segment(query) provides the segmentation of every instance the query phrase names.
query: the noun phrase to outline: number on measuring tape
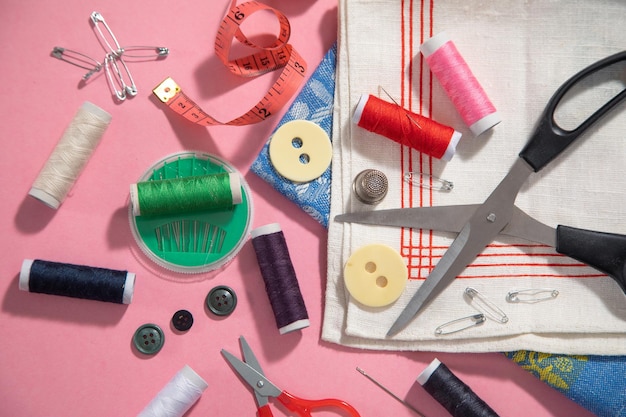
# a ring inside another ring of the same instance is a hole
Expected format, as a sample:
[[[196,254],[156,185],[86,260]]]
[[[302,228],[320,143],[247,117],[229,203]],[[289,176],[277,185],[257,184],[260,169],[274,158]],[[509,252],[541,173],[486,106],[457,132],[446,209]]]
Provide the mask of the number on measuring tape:
[[[286,104],[297,91],[306,76],[307,70],[306,62],[288,42],[290,35],[290,23],[281,12],[266,5],[253,1],[236,6],[236,0],[233,0],[229,11],[221,23],[215,42],[215,53],[223,64],[234,74],[245,77],[254,77],[283,68],[278,79],[261,100],[243,115],[227,122],[220,122],[201,109],[193,100],[186,95],[175,81],[170,76],[153,89],[153,94],[170,109],[191,122],[205,126],[218,125],[232,125],[239,126],[257,123],[266,119]],[[280,24],[279,34],[272,45],[265,47],[258,46],[252,42],[241,32],[240,24],[254,13],[261,10],[268,10],[274,13]],[[235,38],[245,45],[258,50],[254,54],[233,60],[229,59],[230,49]]]

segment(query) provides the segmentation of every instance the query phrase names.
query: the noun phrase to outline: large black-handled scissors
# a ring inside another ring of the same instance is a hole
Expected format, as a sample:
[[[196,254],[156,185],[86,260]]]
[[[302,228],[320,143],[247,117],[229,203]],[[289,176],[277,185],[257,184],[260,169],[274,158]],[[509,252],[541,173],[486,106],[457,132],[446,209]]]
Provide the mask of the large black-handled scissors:
[[[626,98],[626,89],[621,91],[573,130],[565,130],[555,122],[555,111],[564,96],[575,86],[590,75],[626,59],[626,50],[603,59],[582,70],[568,80],[557,90],[548,103],[532,136],[507,174],[486,200],[482,204],[470,205],[424,207],[349,213],[336,216],[336,221],[458,232],[456,238],[389,330],[386,336],[393,336],[404,328],[426,304],[439,295],[482,251],[499,234],[510,235],[552,246],[560,253],[587,264],[612,277],[626,294],[626,236],[622,235],[586,230],[560,225],[555,229],[539,222],[514,205],[515,200],[521,187],[533,172],[538,172],[561,153],[592,125]]]

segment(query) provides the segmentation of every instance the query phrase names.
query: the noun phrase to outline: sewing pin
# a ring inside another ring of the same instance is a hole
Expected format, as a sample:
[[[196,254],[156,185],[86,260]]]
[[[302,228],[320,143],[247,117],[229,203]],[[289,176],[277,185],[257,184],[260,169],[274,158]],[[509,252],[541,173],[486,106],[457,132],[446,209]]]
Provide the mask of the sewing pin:
[[[481,294],[475,289],[471,287],[466,287],[464,294],[469,297],[472,302],[477,309],[492,319],[501,323],[507,323],[509,319],[505,313],[498,307],[492,302],[488,300]]]
[[[559,290],[549,289],[526,289],[520,290],[510,291],[506,296],[506,301],[513,303],[535,303],[548,300],[555,299],[559,294]]]
[[[404,174],[404,178],[407,183],[425,188],[430,189],[441,191],[451,191],[454,186],[453,182],[443,179],[437,177],[430,174],[421,173],[413,172],[409,172]],[[418,182],[417,177],[421,178],[426,177],[430,178],[432,181],[427,182],[422,180]]]
[[[388,394],[421,417],[426,417],[422,413],[404,400],[400,398],[395,394],[368,374],[364,370],[359,367],[356,367],[356,370],[376,385]]]
[[[445,335],[454,333],[459,332],[483,324],[486,320],[485,315],[481,313],[465,317],[464,317],[447,322],[439,326],[435,330],[435,335]]]

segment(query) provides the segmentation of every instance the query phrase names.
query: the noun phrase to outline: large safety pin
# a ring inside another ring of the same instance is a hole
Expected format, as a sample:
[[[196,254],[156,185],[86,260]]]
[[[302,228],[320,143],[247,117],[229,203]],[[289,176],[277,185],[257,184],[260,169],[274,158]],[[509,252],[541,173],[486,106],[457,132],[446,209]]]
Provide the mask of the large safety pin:
[[[169,49],[167,47],[157,46],[127,46],[120,48],[120,55],[122,55],[126,58],[141,59],[149,59],[154,58],[158,59],[166,57],[169,53]]]
[[[85,54],[65,48],[56,46],[52,49],[51,55],[58,59],[80,68],[88,70],[88,71],[82,78],[86,80],[91,77],[94,73],[99,72],[102,68],[102,64],[95,59]]]
[[[106,22],[102,14],[96,11],[93,11],[90,16],[90,17],[102,40],[113,54],[117,57],[119,57],[121,53],[122,48],[116,38],[112,31]],[[106,28],[108,35],[115,45],[115,48],[110,44],[106,36],[100,27],[100,24]]]
[[[548,300],[555,299],[559,295],[559,291],[554,289],[526,289],[522,290],[515,290],[508,293],[506,297],[506,301],[513,303],[535,303]]]
[[[481,313],[465,317],[464,317],[447,322],[439,326],[435,330],[435,335],[445,335],[455,333],[483,324],[486,320],[485,315]]]
[[[501,323],[507,323],[509,319],[505,313],[498,307],[493,303],[488,300],[481,294],[475,289],[471,287],[466,287],[464,294],[470,298],[476,308],[481,312],[485,314],[492,319]]]

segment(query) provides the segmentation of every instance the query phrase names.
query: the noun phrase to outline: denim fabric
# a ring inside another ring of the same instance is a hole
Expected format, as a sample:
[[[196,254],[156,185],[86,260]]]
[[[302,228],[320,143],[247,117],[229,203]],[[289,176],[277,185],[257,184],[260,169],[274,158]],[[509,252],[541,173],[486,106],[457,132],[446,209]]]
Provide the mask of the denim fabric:
[[[332,132],[336,58],[336,44],[334,44],[324,57],[291,105],[283,118],[278,124],[274,132],[284,124],[294,120],[307,120],[318,124],[327,134],[330,139]],[[267,182],[310,215],[324,226],[328,226],[330,207],[331,166],[316,180],[304,183],[295,183],[281,176],[273,167],[268,154],[269,144],[269,139],[251,166],[251,171]]]
[[[626,356],[575,356],[548,354],[528,351],[517,351],[505,354],[512,360],[554,388],[564,393],[567,397],[600,417],[626,417]]]

